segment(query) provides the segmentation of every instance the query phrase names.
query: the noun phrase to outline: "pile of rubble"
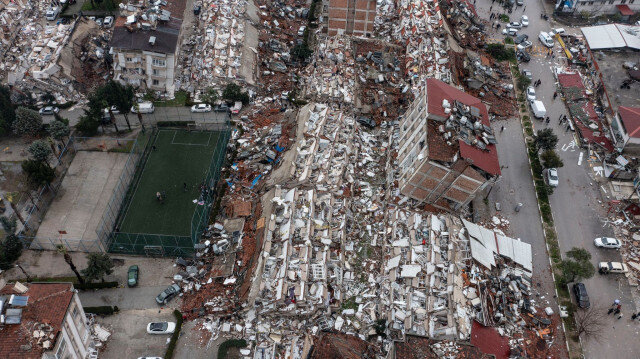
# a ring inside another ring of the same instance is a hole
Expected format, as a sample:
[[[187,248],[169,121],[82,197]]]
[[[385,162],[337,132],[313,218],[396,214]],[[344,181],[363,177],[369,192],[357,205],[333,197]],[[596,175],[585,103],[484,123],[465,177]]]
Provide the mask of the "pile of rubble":
[[[447,22],[455,38],[460,45],[468,49],[479,49],[483,47],[485,43],[484,29],[485,25],[476,12],[475,7],[467,1],[452,1],[448,0],[442,2],[443,10]]]
[[[304,96],[313,98],[322,102],[333,101],[346,104],[351,104],[354,100],[353,98],[356,78],[351,40],[350,36],[336,36],[326,38],[317,44],[317,49],[314,53],[312,64],[307,67],[303,73],[303,78]]]

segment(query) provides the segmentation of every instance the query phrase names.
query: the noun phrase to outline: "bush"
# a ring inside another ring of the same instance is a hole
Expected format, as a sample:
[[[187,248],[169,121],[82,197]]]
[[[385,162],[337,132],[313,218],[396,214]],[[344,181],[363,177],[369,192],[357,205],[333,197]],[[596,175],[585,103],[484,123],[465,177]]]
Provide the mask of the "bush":
[[[188,124],[195,124],[195,121],[158,121],[157,123],[157,127],[187,127]]]
[[[101,289],[110,288],[114,288],[118,286],[118,282],[116,281],[110,281],[112,282],[107,282],[87,283],[83,283],[85,284],[78,283],[74,285],[76,289],[81,290]]]
[[[29,181],[36,185],[40,185],[47,184],[51,183],[55,177],[55,170],[50,167],[45,163],[40,161],[34,160],[29,159],[22,162],[21,166],[23,170],[27,175]]]
[[[225,359],[227,356],[228,350],[231,348],[243,348],[247,346],[247,342],[243,339],[231,339],[222,343],[219,348],[217,358],[220,359]]]
[[[119,308],[116,306],[98,306],[94,307],[84,307],[85,314],[86,313],[90,313],[100,315],[111,315],[119,311]]]
[[[487,52],[498,61],[515,61],[515,53],[513,49],[507,49],[504,44],[487,44]]]
[[[506,37],[504,41],[506,45],[507,44],[512,45],[514,44],[514,40],[510,37]]]
[[[250,100],[248,93],[246,91],[242,91],[242,88],[238,85],[234,83],[229,83],[225,88],[222,95],[223,99],[231,102],[240,101],[243,105],[247,105]]]
[[[183,322],[183,318],[181,312],[175,309],[173,313],[176,320],[176,327],[174,332],[171,337],[167,350],[164,357],[166,359],[173,359],[174,352],[180,333]]]
[[[98,131],[100,125],[99,121],[92,117],[84,115],[85,116],[81,116],[79,121],[75,127],[83,136],[88,136],[88,137],[96,135]]]

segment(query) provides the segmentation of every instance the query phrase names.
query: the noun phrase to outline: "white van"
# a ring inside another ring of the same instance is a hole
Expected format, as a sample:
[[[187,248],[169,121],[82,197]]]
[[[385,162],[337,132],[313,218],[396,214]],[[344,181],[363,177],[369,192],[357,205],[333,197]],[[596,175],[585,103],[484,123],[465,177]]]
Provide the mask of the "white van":
[[[536,118],[544,118],[546,114],[546,109],[542,101],[536,100],[532,101],[530,101],[530,105],[533,113]]]
[[[551,36],[546,32],[540,32],[539,36],[539,40],[547,47],[551,48],[554,46],[554,42]]]
[[[45,16],[46,20],[50,21],[54,21],[56,19],[60,12],[60,8],[57,6],[52,6],[46,11]]]
[[[139,108],[139,112],[143,114],[146,113],[153,113],[155,110],[154,106],[152,102],[141,102],[143,103],[138,103],[137,106]],[[133,113],[138,113],[137,109],[136,111],[136,105],[132,106],[131,111]]]

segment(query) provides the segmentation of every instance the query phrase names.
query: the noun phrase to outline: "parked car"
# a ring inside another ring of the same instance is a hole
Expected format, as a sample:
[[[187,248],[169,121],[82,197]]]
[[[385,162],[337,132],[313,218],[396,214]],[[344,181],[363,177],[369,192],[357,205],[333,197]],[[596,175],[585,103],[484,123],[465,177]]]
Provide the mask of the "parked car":
[[[580,283],[575,283],[573,286],[573,291],[576,298],[577,303],[580,308],[586,309],[590,307],[590,303],[588,295],[584,283],[578,282]]]
[[[527,27],[529,24],[529,20],[527,15],[522,15],[521,19],[520,21],[523,27]]]
[[[152,334],[170,334],[174,332],[176,325],[174,322],[152,322],[147,325],[147,333]]]
[[[519,22],[510,22],[507,26],[511,28],[515,28],[518,29],[522,28],[522,24]]]
[[[198,16],[200,14],[201,10],[201,6],[197,4],[196,3],[193,7],[193,12],[195,16]]]
[[[517,34],[518,29],[517,28],[507,27],[502,30],[503,35],[516,36]]]
[[[52,106],[47,106],[45,107],[40,109],[39,111],[40,115],[53,115],[59,113],[59,108]]]
[[[128,280],[127,282],[129,287],[132,287],[137,286],[138,282],[139,268],[137,265],[133,265],[129,267],[127,278],[128,276]]]
[[[102,18],[97,18],[95,21],[99,27],[102,27],[104,19]]]
[[[594,243],[596,247],[606,248],[611,249],[617,249],[621,248],[621,241],[615,238],[607,237],[599,237],[594,239]]]
[[[119,114],[120,112],[117,108],[116,106],[111,106],[111,112],[114,114]],[[104,108],[103,111],[104,115],[109,116],[109,108]]]
[[[142,102],[137,104],[140,113],[152,113],[156,110],[152,102]],[[133,113],[138,113],[138,109],[137,111],[136,106],[137,105],[132,106],[131,111]]]
[[[104,18],[103,26],[106,28],[108,28],[112,26],[114,21],[114,17],[112,16],[108,16]]]
[[[565,29],[563,28],[556,28],[551,31],[551,34],[555,36],[557,34],[561,34],[565,33]]]
[[[523,69],[522,71],[522,75],[529,79],[530,80],[532,80],[532,72],[526,69]]]
[[[305,27],[304,25],[300,27],[298,31],[298,36],[303,36],[306,29],[306,25]]]
[[[229,107],[224,103],[215,107],[214,111],[217,112],[229,112]]]
[[[523,51],[532,46],[532,42],[528,40],[527,40],[517,45],[517,49]]]
[[[541,41],[543,45],[550,48],[554,47],[554,43],[555,44],[551,36],[546,32],[540,32],[539,36],[539,40]]]
[[[559,184],[559,180],[558,173],[556,168],[549,168],[547,171],[547,179],[548,185],[549,185],[553,187],[557,187]]]
[[[361,116],[357,118],[357,122],[366,127],[370,129],[372,129],[376,127],[376,125],[375,121],[368,117]]]
[[[193,105],[190,110],[193,113],[203,113],[210,112],[213,110],[212,109],[211,105],[202,103],[194,105]]]
[[[628,268],[626,264],[625,263],[617,262],[600,262],[598,267],[600,275],[601,274],[623,274],[628,272]]]
[[[519,44],[527,40],[528,40],[528,35],[524,34],[520,34],[522,35],[518,35],[514,40],[514,43],[517,44]]]
[[[45,16],[46,20],[50,21],[54,21],[57,17],[59,14],[61,10],[60,7],[56,6],[52,6],[46,11]]]
[[[516,57],[518,61],[525,62],[529,62],[531,59],[530,55],[527,52],[522,50],[518,50],[516,53]]]
[[[533,86],[529,86],[526,91],[528,101],[532,101],[536,99],[536,94],[535,89]]]
[[[517,0],[516,2],[517,6],[522,6],[524,5],[524,1],[522,0]]]
[[[180,288],[176,283],[172,284],[162,292],[156,297],[156,302],[161,305],[168,303],[174,297],[180,293]]]

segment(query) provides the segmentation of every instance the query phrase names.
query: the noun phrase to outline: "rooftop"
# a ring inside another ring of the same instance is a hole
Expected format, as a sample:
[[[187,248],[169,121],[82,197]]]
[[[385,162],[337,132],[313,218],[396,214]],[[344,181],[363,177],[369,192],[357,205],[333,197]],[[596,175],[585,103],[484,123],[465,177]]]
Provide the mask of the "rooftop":
[[[613,111],[617,111],[619,106],[632,107],[640,107],[640,98],[637,93],[640,93],[640,81],[633,81],[630,76],[628,71],[622,66],[626,62],[631,62],[640,63],[640,53],[637,51],[622,51],[618,52],[608,51],[596,51],[594,55],[603,79]],[[620,88],[623,83],[627,84],[628,88]]]
[[[497,175],[501,174],[497,150],[486,107],[481,100],[443,82],[435,79],[427,79],[427,102],[429,114],[446,119],[444,126],[434,123],[429,123],[429,157],[435,160],[451,161],[457,152],[456,143],[461,157],[471,161],[472,165],[492,175]]]
[[[640,108],[636,108],[623,106],[618,107],[618,111],[621,121],[622,121],[627,132],[630,137],[640,138]]]
[[[68,283],[32,283],[23,285],[29,289],[24,293],[19,290],[20,285],[7,285],[0,290],[0,296],[9,296],[13,294],[28,297],[27,305],[22,307],[21,324],[5,325],[1,332],[0,339],[0,357],[4,359],[20,359],[41,358],[44,351],[43,345],[46,341],[47,337],[34,338],[34,330],[39,329],[52,338],[51,349],[55,345],[55,341],[60,331],[63,320],[74,294],[72,284]],[[43,328],[35,326],[40,324],[44,324]]]

